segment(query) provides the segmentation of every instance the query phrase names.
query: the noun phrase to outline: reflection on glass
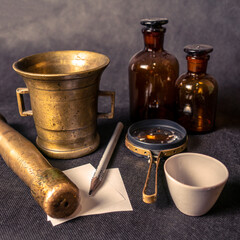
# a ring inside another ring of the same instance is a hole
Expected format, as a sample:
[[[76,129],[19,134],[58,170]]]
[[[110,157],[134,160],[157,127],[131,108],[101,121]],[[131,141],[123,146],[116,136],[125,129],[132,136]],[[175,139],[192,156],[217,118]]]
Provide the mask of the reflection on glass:
[[[141,128],[137,129],[132,132],[132,137],[133,137],[137,140],[142,142],[149,143],[163,144],[172,143],[177,141],[183,138],[182,134],[180,132],[175,129],[164,127],[160,126],[162,127],[149,127]]]

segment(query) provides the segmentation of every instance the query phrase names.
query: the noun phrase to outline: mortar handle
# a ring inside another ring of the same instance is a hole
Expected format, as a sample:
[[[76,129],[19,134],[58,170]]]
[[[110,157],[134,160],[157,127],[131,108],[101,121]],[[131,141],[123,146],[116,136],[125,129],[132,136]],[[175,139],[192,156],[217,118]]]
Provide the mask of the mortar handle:
[[[33,116],[33,114],[32,110],[25,110],[25,105],[24,101],[23,94],[29,94],[29,92],[28,88],[17,88],[16,91],[17,100],[19,112],[20,116],[24,116],[22,117],[29,116]]]
[[[114,116],[115,98],[115,92],[111,91],[99,91],[98,94],[98,96],[110,96],[111,98],[111,112],[107,113],[98,113],[98,116],[97,117],[99,118],[112,119]]]

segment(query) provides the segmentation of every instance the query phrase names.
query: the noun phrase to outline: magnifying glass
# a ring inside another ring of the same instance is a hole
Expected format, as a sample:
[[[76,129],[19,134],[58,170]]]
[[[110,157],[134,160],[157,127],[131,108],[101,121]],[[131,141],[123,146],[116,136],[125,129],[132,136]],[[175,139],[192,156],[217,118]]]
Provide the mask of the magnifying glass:
[[[162,158],[171,156],[177,153],[179,153],[186,149],[187,143],[187,133],[185,129],[180,125],[173,121],[164,119],[150,119],[137,122],[130,126],[127,133],[125,140],[125,144],[128,149],[138,157],[143,157],[149,160],[149,166],[147,175],[142,194],[144,203],[152,203],[156,201],[157,197],[157,179],[159,163]],[[152,167],[154,161],[156,165],[155,172],[155,192],[152,194],[146,194],[146,191],[148,184]]]

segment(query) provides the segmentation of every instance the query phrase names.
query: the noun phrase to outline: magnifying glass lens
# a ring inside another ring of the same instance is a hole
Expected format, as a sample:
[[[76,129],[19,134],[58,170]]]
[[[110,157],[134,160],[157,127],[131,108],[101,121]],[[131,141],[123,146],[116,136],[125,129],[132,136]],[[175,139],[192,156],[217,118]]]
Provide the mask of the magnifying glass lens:
[[[137,129],[132,132],[132,137],[137,140],[142,142],[149,143],[154,143],[161,144],[172,143],[179,140],[183,138],[182,133],[174,129],[170,129],[165,127],[144,127],[146,128],[141,128]]]

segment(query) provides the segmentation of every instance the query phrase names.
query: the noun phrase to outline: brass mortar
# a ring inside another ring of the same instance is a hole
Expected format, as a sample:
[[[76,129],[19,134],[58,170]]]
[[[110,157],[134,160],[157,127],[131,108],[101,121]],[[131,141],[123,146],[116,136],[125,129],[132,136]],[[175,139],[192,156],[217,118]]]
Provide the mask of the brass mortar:
[[[109,63],[109,58],[105,55],[93,52],[83,51],[55,51],[38,54],[23,58],[13,64],[13,68],[18,74],[22,76],[27,88],[20,88],[16,89],[19,112],[21,116],[33,116],[38,136],[36,140],[37,145],[42,152],[48,156],[53,158],[66,159],[81,157],[94,151],[98,147],[100,139],[97,130],[97,118],[113,118],[114,114],[115,92],[105,91],[99,91],[99,86],[101,75]],[[98,103],[98,96],[111,96],[111,113],[98,113],[97,109]],[[23,95],[29,93],[32,110],[25,110]]]

